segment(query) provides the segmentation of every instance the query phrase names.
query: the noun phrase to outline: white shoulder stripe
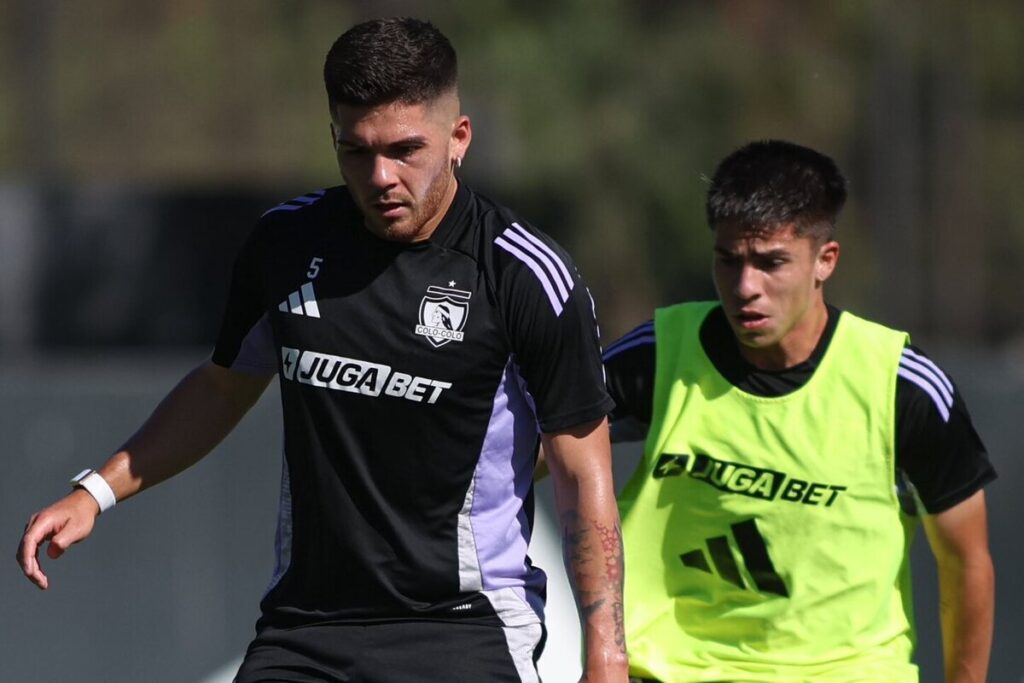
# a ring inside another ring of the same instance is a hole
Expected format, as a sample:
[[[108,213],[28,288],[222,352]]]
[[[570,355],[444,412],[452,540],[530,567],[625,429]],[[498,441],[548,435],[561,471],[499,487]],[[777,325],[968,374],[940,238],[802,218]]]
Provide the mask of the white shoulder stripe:
[[[900,367],[914,373],[919,377],[926,381],[930,382],[938,391],[947,405],[951,407],[953,403],[952,388],[952,384],[947,387],[948,379],[944,383],[945,378],[941,373],[937,376],[933,370],[934,364],[930,366],[912,359],[907,356],[902,356],[899,363]]]
[[[557,289],[561,300],[564,301],[568,298],[568,291],[555,266],[548,255],[540,251],[528,240],[519,234],[510,230],[506,230],[501,237],[516,243],[520,248],[536,257],[541,264],[543,265],[551,280]]]
[[[909,348],[904,348],[903,353],[903,357],[913,359],[929,367],[945,386],[950,393],[954,393],[954,388],[951,382],[945,374],[935,363],[925,356],[915,352]]]
[[[636,347],[644,345],[654,345],[656,342],[654,334],[653,333],[643,336],[635,337],[628,341],[621,341],[610,347],[605,353],[602,360],[607,361],[623,352]]]
[[[495,239],[495,244],[516,257],[528,266],[540,282],[554,310],[557,317],[561,315],[563,308],[564,299],[560,299],[554,288],[546,271],[534,258],[500,236]]]
[[[520,234],[535,245],[539,249],[548,255],[551,261],[555,263],[559,269],[566,285],[569,290],[572,290],[575,282],[564,262],[558,256],[549,246],[545,244],[538,238],[527,231],[520,225],[514,222],[512,225]],[[510,232],[506,229],[506,233]]]
[[[944,422],[948,422],[950,415],[949,408],[937,391],[935,386],[915,373],[901,365],[897,372],[898,376],[908,380],[926,392],[931,398],[942,418]]]

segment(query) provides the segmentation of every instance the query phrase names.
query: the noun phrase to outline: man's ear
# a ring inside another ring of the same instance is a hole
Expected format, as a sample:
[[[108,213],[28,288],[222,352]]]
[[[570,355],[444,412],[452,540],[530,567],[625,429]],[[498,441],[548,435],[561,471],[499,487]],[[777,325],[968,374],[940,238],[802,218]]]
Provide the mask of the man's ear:
[[[840,252],[840,246],[838,242],[834,240],[830,240],[822,244],[819,248],[815,264],[815,278],[818,283],[824,283],[833,273],[839,260]]]
[[[333,121],[329,125],[332,145],[336,152],[340,148],[340,143],[337,137]]]
[[[469,117],[464,115],[460,115],[453,126],[452,133],[452,161],[460,163],[466,154],[472,138],[472,129]]]

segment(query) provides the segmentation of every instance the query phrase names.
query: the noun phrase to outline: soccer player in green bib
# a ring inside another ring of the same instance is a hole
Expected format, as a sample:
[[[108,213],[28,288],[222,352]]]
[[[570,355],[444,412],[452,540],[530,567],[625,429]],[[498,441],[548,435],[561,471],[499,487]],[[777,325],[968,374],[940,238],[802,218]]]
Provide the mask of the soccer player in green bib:
[[[719,166],[708,189],[707,216],[714,236],[713,277],[719,301],[671,305],[609,347],[604,356],[609,386],[618,406],[612,431],[646,433],[644,457],[620,498],[627,571],[624,602],[627,644],[633,679],[657,681],[891,683],[918,681],[907,553],[915,525],[921,520],[938,564],[946,681],[984,681],[991,642],[994,581],[988,546],[983,486],[996,476],[962,399],[947,375],[902,333],[827,305],[822,289],[836,267],[841,250],[832,233],[846,196],[845,180],[830,157],[781,140],[751,143],[730,155]]]

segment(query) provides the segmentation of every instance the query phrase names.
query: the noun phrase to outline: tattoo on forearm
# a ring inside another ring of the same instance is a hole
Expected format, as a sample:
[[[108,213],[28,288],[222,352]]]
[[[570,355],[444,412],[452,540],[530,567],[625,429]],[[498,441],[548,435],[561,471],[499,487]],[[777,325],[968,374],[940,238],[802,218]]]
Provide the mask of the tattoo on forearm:
[[[582,577],[582,565],[586,564],[590,559],[591,548],[586,539],[588,529],[580,524],[580,518],[574,510],[562,514],[563,530],[562,548],[565,563],[570,575],[570,580],[577,580]]]
[[[620,599],[613,603],[612,607],[613,611],[613,618],[615,626],[615,641],[621,652],[626,653],[626,648],[624,630],[624,610],[620,595]]]
[[[601,607],[605,604],[605,599],[599,599],[593,602],[582,606],[581,613],[584,620],[587,619]]]
[[[624,613],[622,600],[624,567],[621,528],[617,525],[608,528],[595,520],[594,525],[600,537],[605,560],[605,578],[615,597],[612,606],[616,645],[625,653],[624,618]]]
[[[606,527],[595,520],[594,525],[599,535],[604,553],[606,570],[606,580],[611,584],[621,590],[621,586],[623,575],[623,554],[621,532],[618,526]]]
[[[570,581],[576,590],[582,618],[586,620],[606,605],[610,606],[616,646],[624,653],[625,645],[622,592],[623,588],[623,552],[621,530],[618,525],[607,526],[593,519],[591,528],[586,525],[575,511],[569,511],[562,514],[563,536],[563,554]],[[603,573],[595,563],[595,559],[603,563]],[[600,549],[592,542],[595,537],[599,543]],[[601,552],[601,559],[594,557],[597,552]]]

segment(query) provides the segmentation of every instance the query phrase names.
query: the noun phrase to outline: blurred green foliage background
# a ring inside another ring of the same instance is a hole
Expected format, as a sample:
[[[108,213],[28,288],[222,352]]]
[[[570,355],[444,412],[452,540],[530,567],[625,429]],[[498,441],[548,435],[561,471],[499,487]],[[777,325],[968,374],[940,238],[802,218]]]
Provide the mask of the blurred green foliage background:
[[[992,680],[1020,680],[1020,590],[1019,493],[1024,475],[1016,450],[1024,371],[1024,306],[1017,282],[1024,262],[1024,83],[1024,4],[1018,0],[956,1],[607,0],[414,2],[407,0],[0,0],[0,396],[13,469],[0,496],[2,527],[11,533],[30,511],[65,489],[66,474],[96,463],[200,354],[177,345],[213,343],[234,249],[264,209],[303,192],[340,183],[331,147],[321,68],[329,44],[354,22],[375,16],[414,15],[430,19],[449,35],[459,53],[463,104],[476,133],[461,177],[552,234],[572,252],[596,299],[606,343],[647,318],[655,305],[713,296],[708,277],[710,238],[702,208],[707,179],[721,157],[753,138],[785,138],[833,155],[850,180],[850,199],[838,230],[844,253],[828,294],[833,303],[908,331],[959,380],[1001,476],[991,490],[992,549],[1001,578]],[[81,680],[111,680],[110,661],[124,662],[117,680],[193,680],[244,650],[266,569],[278,465],[266,457],[277,425],[266,411],[192,472],[136,502],[66,566],[56,594],[40,600],[9,563],[0,587],[9,622],[0,625],[0,680],[55,680],[73,670]],[[919,613],[923,680],[936,680],[941,660],[930,559],[914,564],[924,613]],[[114,586],[126,599],[96,602]]]
[[[710,237],[702,214],[706,179],[722,156],[750,139],[779,137],[810,145],[835,157],[850,179],[851,200],[839,226],[844,258],[831,288],[833,302],[932,339],[1021,347],[1023,306],[1014,283],[1024,266],[1024,194],[1014,186],[1024,175],[1024,83],[1018,70],[1024,43],[1024,4],[1011,0],[886,2],[879,0],[821,2],[600,0],[435,2],[327,2],[160,0],[5,0],[0,6],[0,179],[79,186],[111,184],[133,188],[261,188],[276,200],[339,182],[328,139],[327,110],[321,79],[322,58],[333,39],[353,22],[373,16],[412,14],[430,19],[449,35],[459,52],[464,109],[474,121],[475,138],[462,173],[469,183],[517,209],[568,246],[594,291],[607,340],[650,316],[652,307],[682,299],[712,296],[707,274]]]

